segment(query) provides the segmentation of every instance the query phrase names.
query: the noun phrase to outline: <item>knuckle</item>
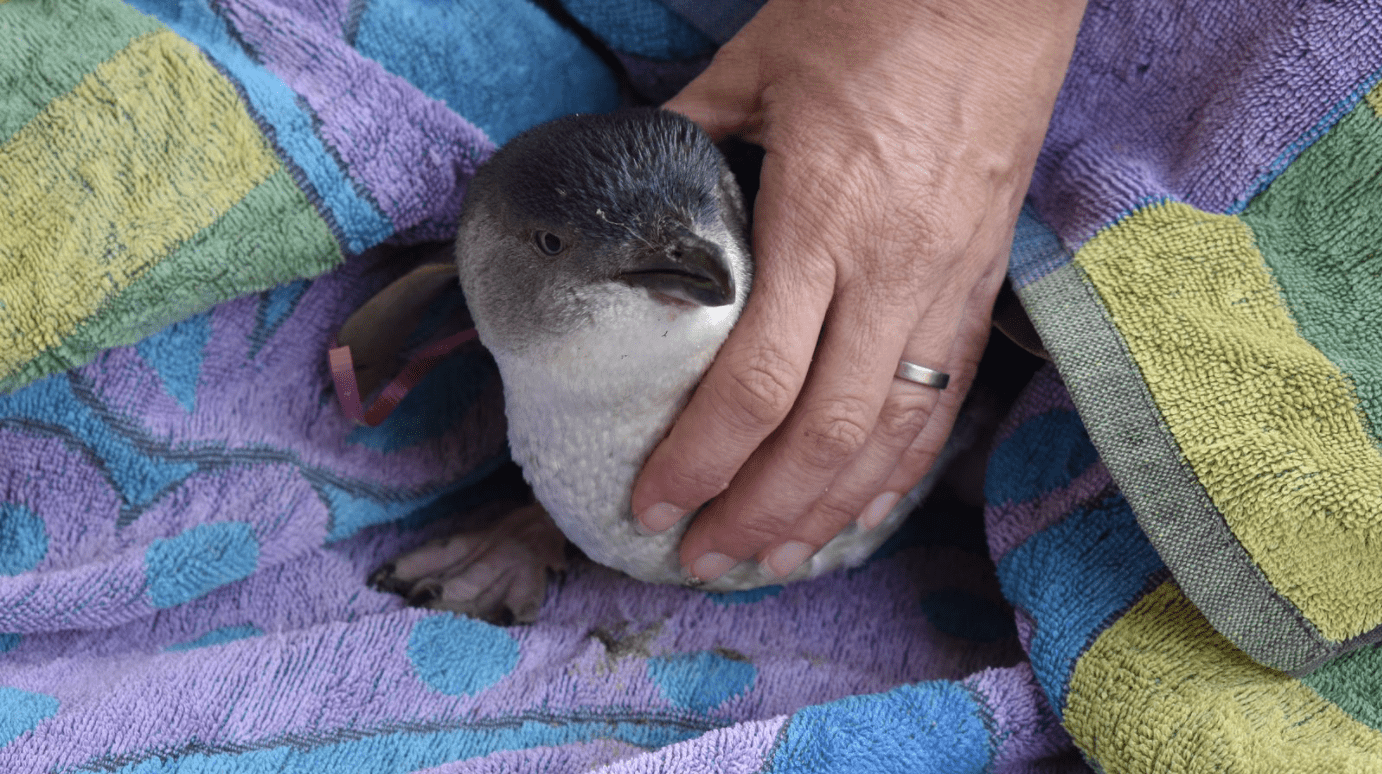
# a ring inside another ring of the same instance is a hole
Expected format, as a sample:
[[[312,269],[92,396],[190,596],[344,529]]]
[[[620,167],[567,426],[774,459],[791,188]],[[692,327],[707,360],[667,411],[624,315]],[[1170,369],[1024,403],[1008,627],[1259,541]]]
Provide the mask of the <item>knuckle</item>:
[[[834,468],[853,456],[862,448],[869,438],[870,430],[867,420],[868,410],[863,401],[850,398],[838,398],[828,403],[807,421],[803,434],[804,442],[803,447],[808,463],[818,468]]]
[[[810,539],[817,545],[823,545],[828,542],[859,517],[861,509],[851,507],[846,503],[823,497],[816,505],[810,519]]]
[[[795,399],[796,381],[791,363],[778,351],[766,347],[755,350],[731,371],[731,380],[727,393],[722,395],[739,424],[755,428],[774,427],[785,417]]]
[[[777,540],[791,529],[792,521],[764,514],[744,519],[738,524],[739,532],[737,541],[745,555],[749,555]]]
[[[715,460],[706,459],[695,465],[691,464],[673,465],[667,473],[670,492],[680,493],[689,502],[704,503],[719,494],[727,488],[729,479],[733,474],[733,469],[722,468]]]
[[[888,211],[890,232],[886,238],[888,246],[895,250],[906,250],[905,254],[920,256],[931,262],[942,256],[951,256],[962,250],[968,239],[965,235],[962,226],[946,214],[950,209],[945,202],[938,200],[934,192],[915,192],[909,197],[904,195],[901,204]],[[918,218],[918,213],[925,214]]]
[[[931,414],[931,402],[926,395],[893,395],[884,406],[876,426],[878,433],[885,439],[893,444],[904,445],[910,444],[925,427]]]
[[[698,523],[693,526],[715,550],[740,558],[746,558],[778,540],[791,529],[793,521],[768,513],[736,511],[732,514],[719,512],[712,521],[703,525]]]

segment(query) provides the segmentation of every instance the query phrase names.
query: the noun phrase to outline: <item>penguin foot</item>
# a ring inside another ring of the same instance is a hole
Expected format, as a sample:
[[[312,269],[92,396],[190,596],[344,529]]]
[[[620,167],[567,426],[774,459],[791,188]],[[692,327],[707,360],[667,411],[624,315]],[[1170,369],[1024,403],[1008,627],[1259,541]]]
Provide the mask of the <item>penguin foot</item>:
[[[373,588],[405,597],[411,605],[458,612],[501,625],[534,622],[544,600],[550,573],[564,571],[566,539],[541,505],[534,503],[513,509],[481,528],[462,531],[430,542],[381,566],[367,580]]]

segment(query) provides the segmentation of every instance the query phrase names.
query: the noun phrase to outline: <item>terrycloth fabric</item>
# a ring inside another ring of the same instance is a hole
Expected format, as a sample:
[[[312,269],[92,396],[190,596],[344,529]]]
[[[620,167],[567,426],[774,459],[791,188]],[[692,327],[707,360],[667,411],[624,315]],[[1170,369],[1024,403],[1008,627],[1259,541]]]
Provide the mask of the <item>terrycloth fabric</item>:
[[[373,567],[447,528],[446,516],[512,495],[518,481],[506,459],[500,390],[491,360],[474,350],[440,365],[378,429],[355,427],[337,409],[324,359],[330,336],[357,306],[419,255],[394,245],[451,234],[466,180],[499,141],[554,114],[612,108],[619,94],[603,62],[527,1],[278,3],[270,1],[8,0],[0,8],[0,373],[0,765],[3,772],[435,771],[833,771],[868,763],[877,771],[1021,771],[1046,759],[1060,769],[1079,764],[1023,656],[974,513],[932,512],[865,568],[798,585],[726,596],[642,584],[583,562],[552,588],[536,626],[509,629],[413,608],[364,586]],[[649,41],[661,25],[681,36],[631,54],[700,52],[705,40],[664,11],[607,38]]]
[[[658,0],[627,0],[613,4],[600,0],[567,0],[562,4],[582,25],[598,34],[614,51],[657,60],[681,60],[694,58],[713,52],[716,42]],[[714,7],[713,3],[704,6]]]
[[[1015,240],[1010,277],[1054,362],[1015,411],[989,463],[989,543],[1037,676],[1085,756],[1107,771],[1382,771],[1382,457],[1382,54],[1382,7],[1368,1],[1317,4],[1157,2],[1090,10]]]
[[[1018,770],[1071,749],[1024,659],[975,520],[935,511],[892,542],[868,567],[803,584],[725,595],[641,583],[583,562],[552,588],[536,625],[512,629],[404,607],[400,599],[365,588],[364,579],[379,562],[447,528],[438,518],[497,497],[511,478],[474,483],[503,459],[498,385],[491,362],[478,352],[447,361],[376,430],[352,426],[336,409],[321,356],[334,326],[388,278],[366,255],[325,276],[222,304],[130,347],[110,349],[91,364],[0,398],[0,458],[5,461],[0,543],[0,771],[577,772],[608,764],[611,771],[843,771],[870,760],[878,771]]]
[[[390,0],[368,3],[281,4],[256,0],[135,0],[136,9],[112,0],[16,0],[0,5],[5,41],[0,58],[0,210],[7,218],[0,235],[0,391],[85,363],[104,348],[133,342],[210,304],[325,271],[386,238],[450,238],[466,181],[495,145],[528,126],[569,112],[610,110],[619,103],[615,77],[576,38],[524,0],[432,4]]]
[[[1016,289],[1066,381],[1098,451],[1180,586],[1222,634],[1268,667],[1304,674],[1337,654],[1382,638],[1382,335],[1382,188],[1382,121],[1375,107],[1382,70],[1382,6],[1358,2],[1299,6],[1224,3],[1211,26],[1199,9],[1167,14],[1161,4],[1129,6],[1087,18],[1032,190],[1033,209],[1022,223],[1011,266]]]
[[[0,397],[0,771],[745,772],[1084,770],[1072,744],[1102,771],[1382,771],[1378,579],[1379,329],[1382,11],[1373,3],[1152,2],[1091,5],[1013,250],[1011,279],[1057,364],[1030,386],[998,437],[987,481],[986,546],[972,515],[931,506],[867,566],[806,583],[726,596],[640,584],[584,562],[555,584],[535,626],[509,629],[410,608],[363,585],[374,566],[446,528],[445,517],[511,493],[495,370],[482,352],[466,352],[437,369],[379,429],[353,427],[336,409],[323,357],[331,334],[355,307],[418,256],[396,246],[450,236],[466,181],[497,143],[552,115],[612,108],[619,92],[603,61],[527,0],[288,2],[281,0],[9,0],[0,3]],[[689,55],[704,43],[646,0],[628,0],[627,13],[571,6],[621,58]]]
[[[1097,451],[1055,367],[1048,367],[1031,383],[998,436],[989,467],[987,533],[1005,597],[1017,608],[1018,630],[1034,674],[1087,759],[1106,772],[1381,772],[1382,762],[1382,649],[1369,645],[1333,661],[1298,679],[1257,663],[1218,632],[1190,600],[1138,523],[1140,518]]]

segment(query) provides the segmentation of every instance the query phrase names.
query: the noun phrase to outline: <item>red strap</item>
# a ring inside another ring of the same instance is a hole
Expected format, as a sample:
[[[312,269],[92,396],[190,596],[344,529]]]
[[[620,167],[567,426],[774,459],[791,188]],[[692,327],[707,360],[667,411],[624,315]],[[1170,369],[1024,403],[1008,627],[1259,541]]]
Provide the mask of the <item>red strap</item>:
[[[430,343],[411,358],[397,376],[385,386],[368,410],[363,410],[352,356],[348,345],[332,347],[328,353],[328,361],[335,385],[338,401],[344,414],[354,421],[373,427],[382,423],[410,391],[445,357],[477,336],[475,329],[471,328]]]

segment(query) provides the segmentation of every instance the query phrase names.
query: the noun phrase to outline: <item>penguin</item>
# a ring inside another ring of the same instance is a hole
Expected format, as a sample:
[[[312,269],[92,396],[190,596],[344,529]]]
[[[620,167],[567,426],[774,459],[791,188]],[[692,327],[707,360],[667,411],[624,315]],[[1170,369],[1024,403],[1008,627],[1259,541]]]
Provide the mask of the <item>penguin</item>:
[[[690,518],[658,535],[641,530],[630,508],[631,489],[643,463],[683,408],[746,304],[754,276],[745,200],[723,154],[697,124],[674,112],[640,107],[610,114],[566,116],[538,126],[512,139],[477,171],[465,195],[455,249],[456,271],[480,340],[495,358],[502,381],[511,452],[537,499],[480,531],[443,538],[385,565],[370,579],[374,586],[404,594],[416,604],[520,621],[533,620],[544,596],[546,571],[561,568],[563,535],[593,561],[650,583],[688,583],[676,550]],[[710,591],[732,591],[798,580],[862,562],[896,529],[917,498],[909,495],[877,528],[849,527],[785,579],[750,561],[701,587]]]

